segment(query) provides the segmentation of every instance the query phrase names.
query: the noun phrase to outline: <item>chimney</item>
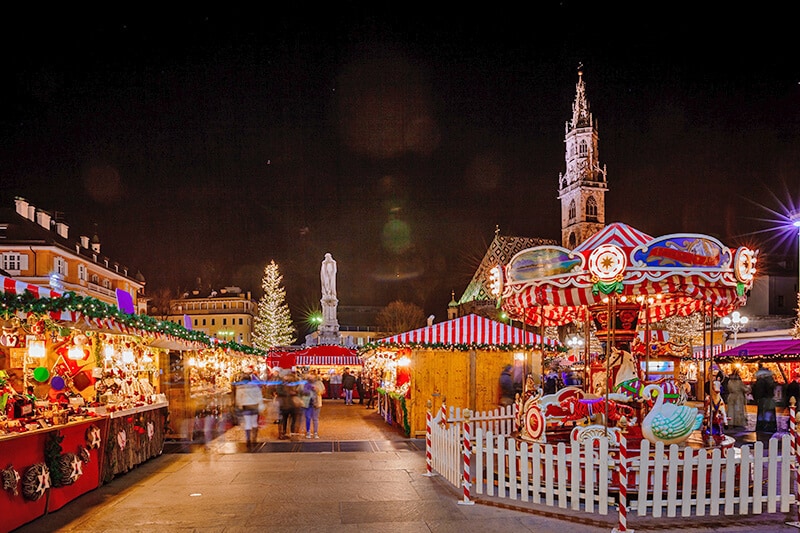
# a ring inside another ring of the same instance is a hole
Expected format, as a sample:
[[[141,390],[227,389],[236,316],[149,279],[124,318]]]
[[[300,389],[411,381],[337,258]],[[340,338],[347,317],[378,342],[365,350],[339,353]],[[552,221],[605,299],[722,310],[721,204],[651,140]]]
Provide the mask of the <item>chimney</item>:
[[[68,237],[68,233],[69,227],[66,223],[62,222],[56,222],[56,231],[62,238],[67,239]]]
[[[91,246],[92,250],[96,253],[100,253],[100,248],[101,248],[99,236],[96,234],[92,237],[91,242]]]
[[[28,205],[27,210],[27,217],[25,217],[31,221],[35,221],[35,214],[36,210],[35,206],[31,205]]]
[[[50,214],[39,209],[36,213],[36,222],[42,227],[48,230],[52,229],[50,226],[51,218]]]
[[[80,243],[81,247],[88,249],[89,247],[89,237],[81,234],[80,239]]]
[[[28,218],[28,211],[29,205],[28,201],[21,197],[16,197],[15,199],[16,211],[18,215]]]

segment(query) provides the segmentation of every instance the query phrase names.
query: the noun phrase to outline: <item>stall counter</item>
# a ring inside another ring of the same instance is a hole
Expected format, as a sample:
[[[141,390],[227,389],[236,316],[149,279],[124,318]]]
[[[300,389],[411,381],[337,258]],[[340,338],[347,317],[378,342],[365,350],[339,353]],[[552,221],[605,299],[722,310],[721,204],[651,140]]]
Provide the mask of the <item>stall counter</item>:
[[[3,490],[0,494],[0,532],[7,533],[49,512],[59,509],[79,496],[99,486],[101,466],[103,462],[103,448],[100,443],[105,439],[107,417],[94,417],[52,427],[0,436],[0,469],[7,470],[13,468],[21,478],[17,485],[18,494],[14,495],[12,490]],[[80,464],[73,464],[70,470],[76,479],[70,484],[44,489],[45,482],[25,483],[26,474],[31,468],[31,474],[35,474],[35,469],[46,463],[48,439],[62,437],[60,443],[62,455],[73,454]],[[31,493],[39,498],[32,501]],[[85,455],[81,458],[81,449]]]
[[[105,447],[105,460],[102,467],[101,476],[101,482],[106,483],[119,474],[127,472],[136,466],[162,453],[168,416],[168,404],[165,402],[108,413],[108,436]]]

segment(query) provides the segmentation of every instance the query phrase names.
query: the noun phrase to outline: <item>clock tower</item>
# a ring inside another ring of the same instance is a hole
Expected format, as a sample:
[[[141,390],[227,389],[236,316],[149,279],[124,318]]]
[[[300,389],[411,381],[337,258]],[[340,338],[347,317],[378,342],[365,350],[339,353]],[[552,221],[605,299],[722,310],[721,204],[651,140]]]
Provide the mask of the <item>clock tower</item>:
[[[593,118],[586,98],[582,67],[579,67],[576,88],[576,95],[572,108],[572,119],[566,123],[565,134],[565,147],[566,174],[559,174],[559,198],[561,202],[562,245],[569,249],[573,249],[605,226],[605,194],[607,190],[606,171],[605,165],[601,169],[599,161],[597,125]]]

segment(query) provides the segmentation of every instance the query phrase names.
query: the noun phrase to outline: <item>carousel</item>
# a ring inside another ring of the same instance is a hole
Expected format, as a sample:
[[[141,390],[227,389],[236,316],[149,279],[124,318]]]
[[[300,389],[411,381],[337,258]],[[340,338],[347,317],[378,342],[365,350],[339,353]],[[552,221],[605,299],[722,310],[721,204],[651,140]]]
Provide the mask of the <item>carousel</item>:
[[[742,246],[733,250],[711,236],[696,234],[672,234],[655,238],[622,223],[611,224],[573,250],[555,246],[539,246],[521,251],[500,269],[502,276],[502,308],[513,318],[535,327],[570,326],[584,332],[586,350],[583,385],[566,387],[545,396],[530,375],[519,405],[519,440],[531,442],[562,442],[581,441],[601,435],[610,436],[612,444],[621,431],[632,446],[643,439],[656,443],[688,445],[693,433],[699,447],[731,447],[734,441],[725,434],[718,392],[712,386],[701,408],[686,405],[685,387],[673,375],[647,380],[651,342],[636,346],[641,332],[650,340],[652,325],[667,318],[701,313],[710,319],[713,337],[713,319],[724,317],[745,304],[747,291],[753,286],[758,252]],[[589,357],[590,338],[593,334],[602,347],[601,353]],[[707,379],[711,361],[703,360],[703,380]]]

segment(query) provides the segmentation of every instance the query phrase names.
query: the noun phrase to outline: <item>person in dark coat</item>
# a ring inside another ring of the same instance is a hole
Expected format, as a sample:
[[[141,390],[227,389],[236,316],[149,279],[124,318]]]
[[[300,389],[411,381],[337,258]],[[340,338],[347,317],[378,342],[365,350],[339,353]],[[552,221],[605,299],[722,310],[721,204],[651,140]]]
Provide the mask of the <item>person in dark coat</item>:
[[[773,433],[777,431],[776,405],[774,398],[774,392],[775,386],[774,377],[771,371],[759,364],[759,368],[755,375],[756,380],[752,387],[752,392],[753,398],[757,404],[757,411],[756,432],[764,432]]]
[[[356,391],[358,392],[359,400],[358,404],[363,405],[364,401],[365,393],[364,373],[363,371],[358,374],[356,381]]]
[[[511,375],[512,365],[506,365],[501,373],[499,380],[500,396],[500,405],[503,406],[511,405],[513,403],[515,396],[515,389],[512,374]]]
[[[350,373],[349,368],[345,368],[342,377],[342,387],[345,393],[345,405],[353,405],[352,399],[353,397],[353,391],[355,387],[356,381],[355,377]]]

